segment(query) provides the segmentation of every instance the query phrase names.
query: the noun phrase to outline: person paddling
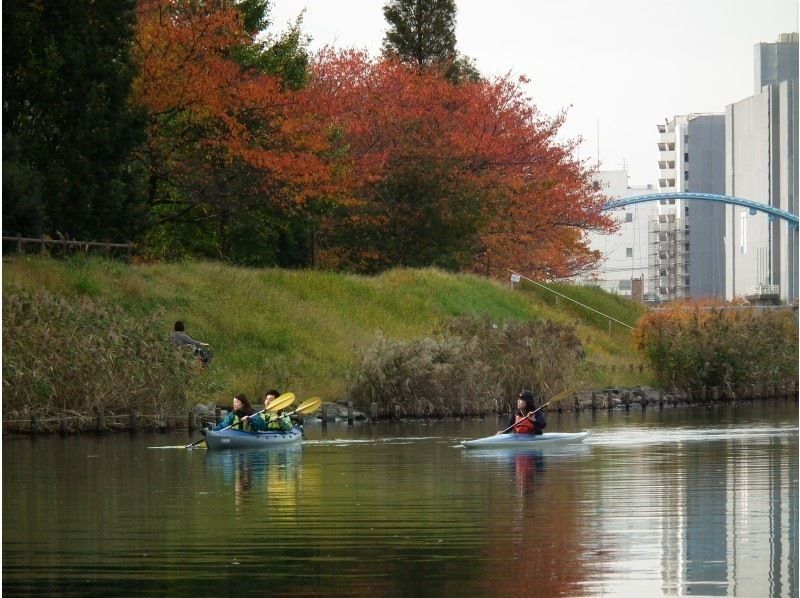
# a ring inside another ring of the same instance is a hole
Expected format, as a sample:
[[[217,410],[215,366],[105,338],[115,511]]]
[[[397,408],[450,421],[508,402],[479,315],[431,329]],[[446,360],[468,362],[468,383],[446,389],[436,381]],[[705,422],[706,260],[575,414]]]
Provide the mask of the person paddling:
[[[250,417],[254,412],[248,399],[245,394],[238,394],[233,399],[233,406],[232,410],[220,423],[213,427],[214,432],[230,427],[233,429],[244,431],[253,431],[250,421]]]
[[[547,424],[543,411],[541,409],[535,410],[533,393],[529,390],[524,390],[517,396],[517,409],[511,414],[507,428],[501,433],[532,434],[542,434]]]
[[[293,426],[289,416],[267,411],[271,402],[280,396],[280,391],[272,389],[268,391],[265,396],[264,403],[264,411],[247,419],[254,430],[259,431],[290,431]]]

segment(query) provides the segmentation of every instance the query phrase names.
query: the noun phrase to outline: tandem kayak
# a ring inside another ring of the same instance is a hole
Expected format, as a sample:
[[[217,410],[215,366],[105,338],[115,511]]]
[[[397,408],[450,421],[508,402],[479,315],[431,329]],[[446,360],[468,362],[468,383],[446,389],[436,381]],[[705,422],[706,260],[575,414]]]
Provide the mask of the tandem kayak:
[[[581,442],[587,437],[589,433],[585,431],[574,433],[561,433],[557,432],[545,433],[539,435],[510,433],[504,434],[498,434],[483,438],[463,441],[462,444],[465,448],[477,448],[481,449],[502,448],[515,448],[538,447],[551,444],[574,443]]]
[[[266,448],[296,444],[302,442],[302,429],[294,426],[291,431],[280,431],[248,432],[231,429],[217,431],[209,430],[205,431],[205,439],[208,449],[243,449]]]

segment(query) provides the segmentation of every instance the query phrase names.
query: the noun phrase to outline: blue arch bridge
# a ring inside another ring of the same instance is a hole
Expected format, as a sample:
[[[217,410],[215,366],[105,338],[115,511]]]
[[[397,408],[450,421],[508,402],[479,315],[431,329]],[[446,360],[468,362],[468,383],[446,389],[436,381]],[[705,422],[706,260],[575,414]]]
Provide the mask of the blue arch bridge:
[[[794,227],[798,227],[798,215],[766,204],[732,196],[690,192],[669,192],[627,197],[608,202],[601,210],[606,211],[611,210],[629,205],[653,201],[670,200],[701,200],[740,206],[749,209],[750,214],[754,215],[759,211],[768,214],[770,219],[779,218],[784,220]]]

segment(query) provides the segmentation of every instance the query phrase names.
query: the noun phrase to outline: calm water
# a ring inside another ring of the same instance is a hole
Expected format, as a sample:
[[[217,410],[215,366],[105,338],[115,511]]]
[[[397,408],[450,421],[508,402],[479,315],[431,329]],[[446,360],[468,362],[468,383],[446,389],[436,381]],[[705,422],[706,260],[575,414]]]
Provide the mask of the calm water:
[[[341,425],[307,425],[307,441],[299,449],[252,453],[147,448],[158,445],[181,445],[196,438],[185,433],[69,439],[3,439],[3,591],[8,595],[145,595],[190,596],[244,594],[312,596],[697,596],[798,596],[798,413],[795,401],[711,408],[550,415],[549,431],[591,430],[586,443],[531,452],[496,451],[476,452],[458,448],[458,440],[488,435],[504,425],[493,418],[460,422]]]

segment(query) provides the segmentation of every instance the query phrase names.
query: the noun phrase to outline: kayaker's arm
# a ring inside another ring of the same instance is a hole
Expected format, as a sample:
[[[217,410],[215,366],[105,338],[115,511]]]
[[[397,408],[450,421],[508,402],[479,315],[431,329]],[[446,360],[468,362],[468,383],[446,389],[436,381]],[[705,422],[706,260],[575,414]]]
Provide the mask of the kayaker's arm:
[[[233,421],[235,415],[232,410],[220,423],[216,425],[212,428],[214,431],[218,431],[231,425]]]

